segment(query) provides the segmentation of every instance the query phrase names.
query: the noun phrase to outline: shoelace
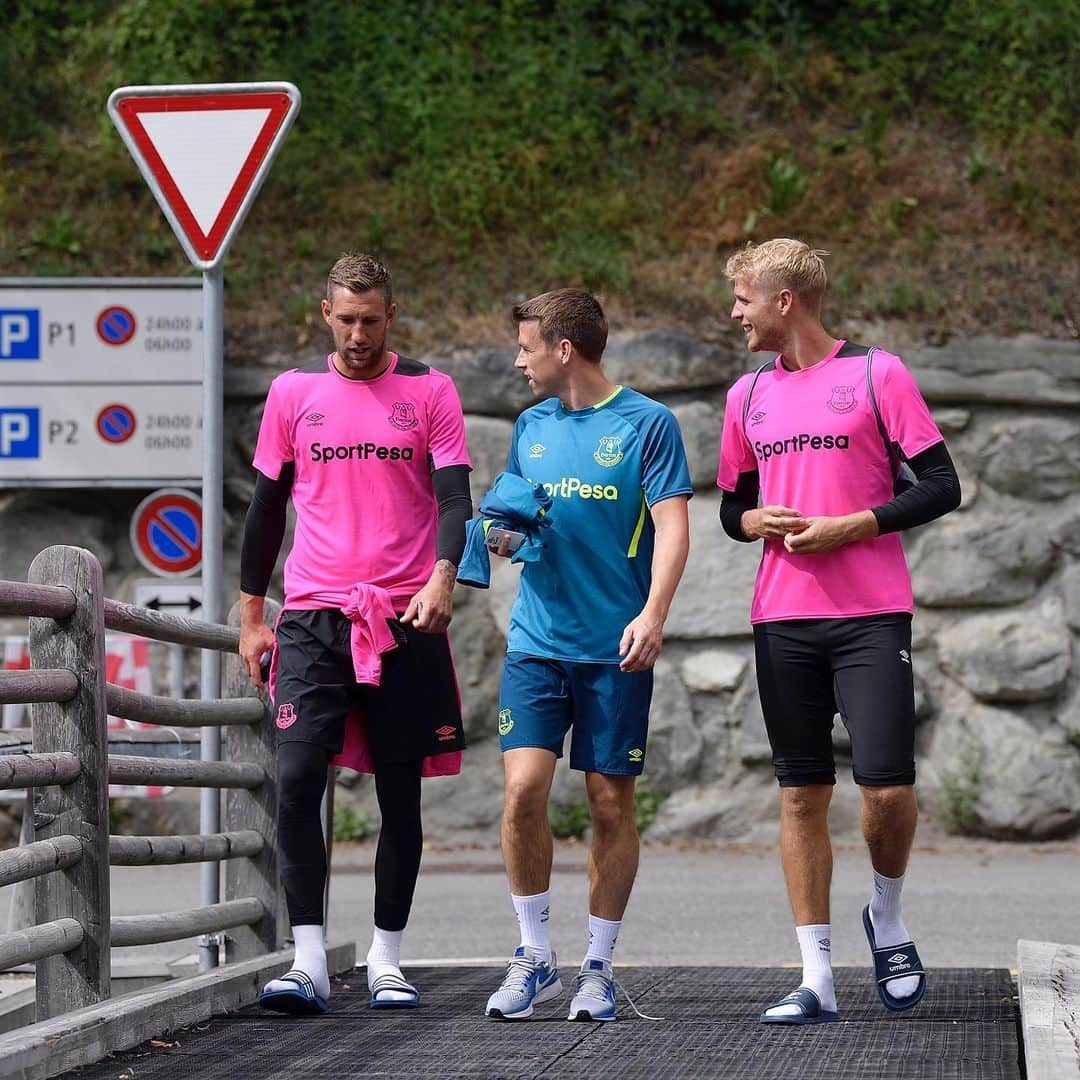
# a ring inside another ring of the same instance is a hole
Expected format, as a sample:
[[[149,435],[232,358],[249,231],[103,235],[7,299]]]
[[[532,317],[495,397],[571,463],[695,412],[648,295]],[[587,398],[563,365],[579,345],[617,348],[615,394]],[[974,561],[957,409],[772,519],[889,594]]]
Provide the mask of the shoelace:
[[[507,964],[507,970],[499,990],[514,990],[523,991],[528,979],[538,966],[536,962],[529,956],[513,957]]]
[[[589,995],[604,999],[609,984],[624,996],[637,1016],[642,1019],[652,1021],[662,1021],[666,1018],[646,1015],[638,1008],[624,985],[615,978],[614,973],[609,977],[599,972],[588,971],[577,974],[575,982],[575,994],[580,993],[589,983],[596,983],[599,989],[599,993]]]
[[[634,1012],[642,1019],[652,1021],[662,1021],[666,1018],[660,1017],[650,1016],[641,1012],[636,1005],[623,984],[614,978],[614,973],[612,979],[613,984],[626,998]]]

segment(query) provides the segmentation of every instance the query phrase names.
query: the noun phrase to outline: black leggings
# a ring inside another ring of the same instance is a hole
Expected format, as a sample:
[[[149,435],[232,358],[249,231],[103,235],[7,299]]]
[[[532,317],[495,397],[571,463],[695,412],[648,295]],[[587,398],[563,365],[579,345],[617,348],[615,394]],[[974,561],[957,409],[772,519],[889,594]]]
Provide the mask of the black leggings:
[[[278,841],[282,875],[291,926],[324,924],[323,905],[327,867],[319,810],[326,785],[330,753],[315,744],[287,741],[278,745]],[[376,855],[374,916],[375,926],[388,931],[403,930],[408,920],[421,858],[423,838],[420,807],[420,761],[379,765],[375,772],[376,793],[382,819]]]

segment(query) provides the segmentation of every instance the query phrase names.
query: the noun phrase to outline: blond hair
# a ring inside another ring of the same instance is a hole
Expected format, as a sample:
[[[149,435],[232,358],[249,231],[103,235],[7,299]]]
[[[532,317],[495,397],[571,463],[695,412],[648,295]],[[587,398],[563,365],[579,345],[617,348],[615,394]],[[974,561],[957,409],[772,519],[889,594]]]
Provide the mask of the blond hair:
[[[599,364],[607,341],[608,324],[601,306],[594,296],[584,291],[570,288],[561,288],[537,296],[513,307],[512,314],[516,322],[534,319],[538,320],[538,330],[541,340],[550,348],[562,340],[569,340],[579,354],[588,361]]]
[[[361,253],[346,253],[337,260],[330,270],[327,281],[326,296],[328,301],[333,302],[333,288],[340,287],[357,294],[378,288],[383,292],[387,308],[392,304],[392,281],[389,269],[373,256]]]
[[[728,259],[725,268],[725,276],[733,282],[738,278],[746,278],[773,289],[789,289],[807,306],[815,310],[819,308],[827,283],[827,276],[822,257],[830,253],[813,249],[803,242],[787,238],[778,238],[755,245],[751,243]]]

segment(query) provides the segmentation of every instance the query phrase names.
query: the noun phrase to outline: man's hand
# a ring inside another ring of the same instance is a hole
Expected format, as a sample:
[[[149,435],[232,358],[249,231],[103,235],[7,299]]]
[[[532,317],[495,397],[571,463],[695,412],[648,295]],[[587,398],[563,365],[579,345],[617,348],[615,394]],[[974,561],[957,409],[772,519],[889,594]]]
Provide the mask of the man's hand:
[[[240,633],[239,652],[248,674],[260,689],[265,688],[261,670],[261,657],[268,652],[272,652],[274,645],[274,634],[269,625],[260,619],[260,621],[241,625]]]
[[[877,518],[868,510],[837,517],[810,517],[803,531],[787,534],[784,539],[785,548],[792,554],[813,554],[829,552],[849,543],[873,537],[878,535]]]
[[[508,535],[504,533],[499,539],[497,544],[486,543],[487,548],[490,553],[505,558],[510,558],[514,553],[514,549],[511,548],[512,538]]]
[[[432,634],[444,633],[452,619],[452,596],[457,570],[450,561],[444,559],[437,562],[428,582],[411,600],[400,621],[411,625],[421,632]]]
[[[664,620],[654,615],[646,608],[625,627],[619,645],[619,654],[624,657],[620,663],[620,669],[625,672],[632,672],[648,670],[654,665],[660,654],[662,646]]]
[[[793,532],[799,532],[807,527],[808,519],[795,509],[782,506],[768,506],[745,511],[741,518],[741,526],[744,534],[751,539],[759,539],[769,537],[784,537]]]

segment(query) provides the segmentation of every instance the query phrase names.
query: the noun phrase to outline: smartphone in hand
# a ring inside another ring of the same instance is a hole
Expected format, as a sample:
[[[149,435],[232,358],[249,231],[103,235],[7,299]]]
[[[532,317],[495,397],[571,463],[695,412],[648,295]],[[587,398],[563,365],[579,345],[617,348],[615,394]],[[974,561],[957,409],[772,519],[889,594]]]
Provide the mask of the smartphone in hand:
[[[525,539],[525,533],[491,525],[487,532],[485,541],[489,549],[494,550],[498,549],[504,537],[508,540],[507,550],[509,554],[515,553],[521,546]]]

